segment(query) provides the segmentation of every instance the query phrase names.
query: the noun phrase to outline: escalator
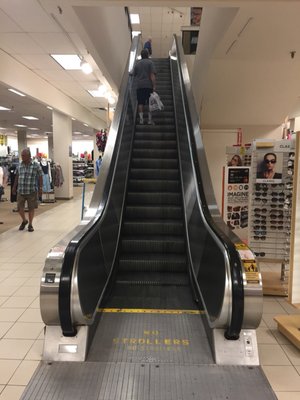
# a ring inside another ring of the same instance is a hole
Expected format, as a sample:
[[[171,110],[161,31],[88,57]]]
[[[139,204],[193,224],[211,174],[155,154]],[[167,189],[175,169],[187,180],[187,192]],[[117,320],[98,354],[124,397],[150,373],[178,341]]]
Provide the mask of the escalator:
[[[153,60],[157,71],[157,89],[165,106],[164,111],[154,115],[155,125],[139,125],[136,121],[136,108],[133,86],[127,83],[121,89],[121,111],[116,113],[102,167],[103,175],[97,182],[89,210],[82,224],[49,253],[44,270],[41,287],[41,308],[46,327],[44,359],[21,399],[102,399],[106,400],[153,399],[252,399],[253,388],[258,399],[276,399],[258,363],[255,331],[261,316],[261,282],[247,280],[238,246],[244,246],[224,224],[217,211],[208,175],[208,170],[190,98],[186,72],[180,63],[181,51],[175,38],[170,58]]]
[[[180,301],[186,297],[185,293],[189,286],[188,261],[187,256],[184,219],[175,122],[169,60],[154,60],[158,76],[157,88],[164,101],[165,108],[163,113],[154,114],[155,125],[142,125],[136,124],[127,190],[127,196],[118,256],[116,279],[111,299],[107,302],[106,307],[135,308],[182,308]],[[194,308],[193,302],[187,302],[184,308]]]

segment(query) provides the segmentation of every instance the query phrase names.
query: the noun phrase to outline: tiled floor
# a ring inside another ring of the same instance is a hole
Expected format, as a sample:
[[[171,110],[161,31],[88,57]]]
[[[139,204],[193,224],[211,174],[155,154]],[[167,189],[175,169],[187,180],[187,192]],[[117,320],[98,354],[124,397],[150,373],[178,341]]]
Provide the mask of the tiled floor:
[[[0,400],[18,400],[36,368],[41,358],[43,342],[43,326],[39,310],[39,285],[41,272],[47,254],[50,248],[59,241],[62,237],[79,223],[81,212],[81,197],[61,205],[38,216],[34,221],[35,232],[31,233],[25,231],[19,232],[16,227],[0,235]],[[300,313],[287,303],[284,297],[264,297],[263,319],[257,332],[258,338],[260,358],[263,369],[273,388],[279,400],[295,400],[300,398],[300,352],[283,336],[278,331],[272,316],[283,314]],[[272,266],[262,265],[262,269],[271,270]]]

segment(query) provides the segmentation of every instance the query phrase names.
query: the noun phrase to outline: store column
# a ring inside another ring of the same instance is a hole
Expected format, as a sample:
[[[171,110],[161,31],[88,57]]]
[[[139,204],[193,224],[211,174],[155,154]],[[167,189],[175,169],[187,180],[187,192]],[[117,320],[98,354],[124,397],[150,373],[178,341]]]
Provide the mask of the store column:
[[[54,160],[53,153],[53,132],[49,133],[48,134],[48,157],[50,160]]]
[[[21,153],[23,149],[27,148],[27,133],[26,129],[18,129],[17,133],[18,143],[18,153],[20,159],[21,157]]]
[[[55,187],[55,194],[56,198],[61,199],[69,199],[73,198],[73,190],[72,167],[72,122],[71,118],[57,111],[53,110],[53,161],[61,166],[64,179],[64,184],[60,187]]]

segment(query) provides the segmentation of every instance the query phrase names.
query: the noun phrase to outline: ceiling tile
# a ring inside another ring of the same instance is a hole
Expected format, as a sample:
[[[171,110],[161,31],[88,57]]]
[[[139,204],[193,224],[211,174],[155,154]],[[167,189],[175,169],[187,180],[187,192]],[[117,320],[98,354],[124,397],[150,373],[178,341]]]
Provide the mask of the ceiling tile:
[[[20,4],[20,0],[10,0],[8,1],[1,1],[1,9],[20,27],[26,32],[58,32],[61,30],[54,21],[43,9],[36,0],[31,0],[21,1],[25,5]]]
[[[33,41],[27,33],[1,33],[0,38],[0,47],[6,51],[13,54],[39,54],[44,53],[42,49],[37,43]]]
[[[21,28],[5,14],[4,14],[2,10],[0,8],[0,32],[21,32]]]

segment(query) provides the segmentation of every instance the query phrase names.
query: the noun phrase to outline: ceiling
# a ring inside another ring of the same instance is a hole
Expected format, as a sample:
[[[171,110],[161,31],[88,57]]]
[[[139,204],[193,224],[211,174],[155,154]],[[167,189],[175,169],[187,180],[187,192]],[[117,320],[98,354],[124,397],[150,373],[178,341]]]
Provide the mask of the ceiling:
[[[214,126],[238,126],[243,124],[278,125],[288,115],[300,115],[300,82],[298,78],[300,71],[300,26],[299,22],[300,4],[294,1],[244,1],[242,5],[237,1],[142,1],[128,1],[125,5],[123,1],[80,0],[0,0],[0,50],[94,115],[106,122],[108,101],[103,98],[93,98],[86,90],[93,89],[101,82],[106,84],[116,92],[115,84],[99,61],[102,55],[93,53],[93,57],[87,50],[87,39],[75,22],[70,11],[73,5],[86,9],[86,27],[89,20],[89,6],[112,6],[123,7],[127,5],[131,13],[139,13],[141,21],[140,26],[132,25],[133,30],[142,30],[142,40],[152,37],[153,57],[167,57],[174,33],[180,34],[182,26],[190,26],[190,6],[225,7],[240,7],[235,17],[223,30],[218,31],[219,22],[210,25],[211,32],[202,46],[201,58],[207,58],[207,69],[203,75],[201,86],[202,123],[205,127]],[[40,129],[36,131],[27,130],[27,134],[45,136],[45,132],[51,132],[52,114],[45,103],[38,102],[30,93],[26,93],[26,97],[20,97],[8,91],[8,86],[0,82],[0,105],[8,107],[12,111],[0,111],[0,133],[17,134],[15,124],[25,124],[29,127]],[[91,75],[85,75],[80,71],[65,71],[48,55],[52,53],[80,54],[92,64],[94,71]],[[86,135],[93,135],[94,130],[92,126],[86,126],[77,119],[73,123],[73,130]],[[22,115],[34,115],[40,120],[29,122],[23,119]],[[193,78],[197,84],[197,67]],[[294,58],[291,57],[290,51],[295,51]],[[95,34],[94,40],[102,40]],[[210,45],[210,52],[206,50]]]

